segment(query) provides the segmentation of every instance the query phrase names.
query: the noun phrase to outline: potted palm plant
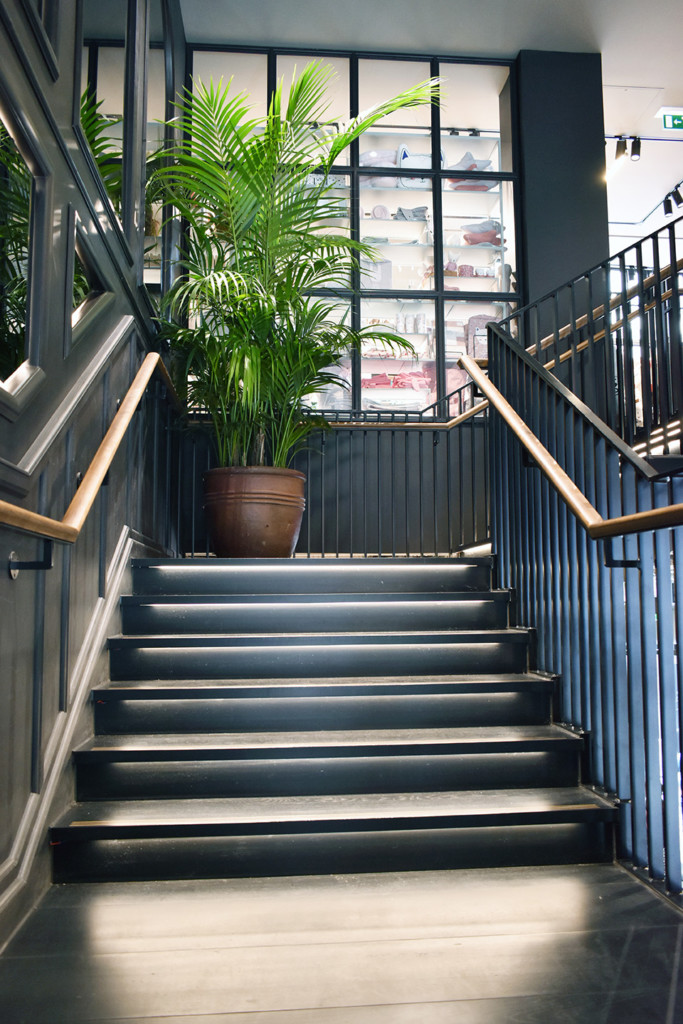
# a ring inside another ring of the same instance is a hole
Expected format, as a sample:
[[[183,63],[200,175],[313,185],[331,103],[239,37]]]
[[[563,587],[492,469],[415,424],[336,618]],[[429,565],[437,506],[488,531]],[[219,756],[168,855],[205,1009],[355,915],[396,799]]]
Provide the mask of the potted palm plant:
[[[341,380],[340,361],[365,338],[409,349],[404,340],[384,329],[354,329],[341,312],[361,256],[373,259],[374,251],[341,226],[348,214],[348,198],[332,168],[345,149],[366,129],[397,109],[435,101],[437,82],[433,80],[414,87],[341,125],[329,118],[325,94],[333,69],[315,61],[294,78],[285,105],[282,82],[274,93],[266,117],[254,118],[246,95],[232,93],[231,84],[196,84],[177,105],[177,141],[153,181],[156,194],[186,222],[187,230],[178,265],[179,277],[163,301],[163,334],[170,339],[178,386],[190,410],[202,410],[211,420],[218,468],[205,475],[205,506],[214,552],[220,556],[290,556],[294,551],[304,505],[304,476],[288,467],[291,458],[322,421],[310,412],[311,397]]]

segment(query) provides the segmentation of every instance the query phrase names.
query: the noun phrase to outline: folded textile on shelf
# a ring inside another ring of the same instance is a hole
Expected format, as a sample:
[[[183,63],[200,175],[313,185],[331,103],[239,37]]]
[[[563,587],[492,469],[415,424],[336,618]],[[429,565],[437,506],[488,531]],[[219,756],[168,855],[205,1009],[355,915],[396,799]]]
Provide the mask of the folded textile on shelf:
[[[472,191],[489,191],[497,186],[498,181],[491,179],[449,179],[449,188],[453,190]]]
[[[391,388],[397,388],[417,390],[428,390],[432,387],[430,380],[425,374],[418,371],[405,371],[399,373],[394,376],[391,384]]]
[[[419,206],[411,209],[409,208],[398,207],[394,217],[395,220],[418,221],[427,221],[427,206]]]
[[[488,219],[481,222],[462,226],[462,235],[463,243],[467,245],[476,245],[491,244],[497,246],[504,244],[500,222]]]
[[[360,377],[360,387],[391,387],[391,379],[388,374],[373,374],[369,377]]]

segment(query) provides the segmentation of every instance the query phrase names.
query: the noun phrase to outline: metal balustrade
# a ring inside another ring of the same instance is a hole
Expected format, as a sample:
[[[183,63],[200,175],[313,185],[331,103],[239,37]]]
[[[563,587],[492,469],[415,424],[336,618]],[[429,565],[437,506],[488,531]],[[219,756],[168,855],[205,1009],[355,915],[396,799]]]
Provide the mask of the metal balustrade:
[[[485,402],[475,407],[472,385],[466,385],[450,396],[443,407],[452,413],[452,420],[437,421],[434,408],[419,414],[388,413],[338,414],[328,429],[312,436],[308,448],[298,454],[291,466],[307,474],[307,504],[296,554],[303,557],[450,555],[467,548],[488,544],[489,530],[487,447],[488,416]],[[208,435],[199,429],[188,434],[183,443],[180,468],[181,548],[189,557],[206,556],[211,551],[202,513],[201,474],[214,464]]]
[[[683,352],[681,340],[681,291],[683,287],[683,217],[613,256],[562,287],[513,314],[504,323],[508,332],[533,354],[630,445],[637,445],[645,452],[679,453],[683,406]]]
[[[538,667],[561,674],[561,714],[565,722],[587,732],[591,781],[621,800],[619,854],[675,894],[683,891],[681,762],[683,729],[683,666],[679,648],[683,627],[683,526],[645,530],[641,513],[668,507],[664,523],[683,522],[683,477],[661,477],[499,325],[489,327],[489,380],[548,453],[543,470],[498,409],[491,410],[490,432],[492,535],[499,585],[516,590],[519,621],[537,630]],[[586,520],[580,507],[573,509],[560,497],[561,470],[573,481],[595,514]],[[653,316],[662,323],[664,298]],[[590,532],[617,536],[593,539]]]

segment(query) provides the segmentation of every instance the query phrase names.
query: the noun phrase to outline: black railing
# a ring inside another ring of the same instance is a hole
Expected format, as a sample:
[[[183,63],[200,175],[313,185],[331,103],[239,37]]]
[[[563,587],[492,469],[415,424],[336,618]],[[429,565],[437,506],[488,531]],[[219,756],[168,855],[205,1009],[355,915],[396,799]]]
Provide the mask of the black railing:
[[[683,527],[638,533],[609,540],[593,540],[505,423],[500,412],[492,411],[490,433],[492,496],[492,537],[500,586],[516,590],[519,621],[537,630],[538,664],[541,669],[561,673],[561,708],[564,721],[587,732],[591,781],[621,800],[620,854],[676,894],[683,890],[681,761],[683,728],[683,665],[679,647],[683,633]],[[497,325],[489,325],[489,378],[604,520],[683,502],[683,478],[661,478],[576,397]]]
[[[504,324],[511,335],[545,365],[622,438],[648,452],[679,452],[683,415],[683,353],[681,343],[681,292],[683,288],[683,218],[678,219],[595,267],[568,284],[513,314]]]
[[[307,449],[299,453],[291,466],[307,474],[307,506],[295,555],[305,557],[450,555],[467,548],[485,544],[489,541],[488,421],[485,405],[474,412],[473,388],[468,384],[452,395],[443,407],[451,411],[452,421],[437,420],[435,407],[420,414],[377,413],[337,415],[328,429],[313,435]],[[186,436],[182,449],[180,504],[182,513],[180,527],[182,549],[190,558],[211,553],[202,510],[201,475],[214,464],[208,432],[199,428]]]

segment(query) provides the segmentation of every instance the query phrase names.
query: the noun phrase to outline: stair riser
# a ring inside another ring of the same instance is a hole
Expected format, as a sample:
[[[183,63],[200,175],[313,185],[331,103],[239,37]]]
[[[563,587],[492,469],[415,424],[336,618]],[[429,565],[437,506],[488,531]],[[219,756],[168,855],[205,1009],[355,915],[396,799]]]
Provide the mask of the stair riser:
[[[382,559],[368,563],[358,560],[327,559],[321,561],[299,560],[294,563],[283,560],[241,560],[237,562],[210,559],[202,564],[202,560],[188,560],[179,564],[160,567],[133,565],[133,592],[140,595],[167,594],[201,595],[212,594],[265,594],[404,593],[469,591],[485,591],[491,586],[490,564],[457,563],[421,565],[414,561],[410,566]]]
[[[412,674],[518,673],[527,670],[527,647],[525,643],[500,641],[491,643],[387,644],[383,643],[340,646],[312,645],[272,647],[179,646],[157,647],[112,646],[110,653],[110,674],[112,680],[185,679],[291,678],[313,676],[337,677],[365,675],[374,676]]]
[[[95,701],[95,731],[99,734],[181,733],[218,732],[254,732],[357,729],[436,728],[499,725],[547,724],[550,720],[550,698],[536,693],[513,693],[500,694],[436,696],[325,698],[292,698],[185,700],[107,700],[105,696]]]
[[[134,881],[162,879],[283,876],[288,875],[545,865],[608,861],[613,857],[612,825],[593,822],[576,824],[533,825],[481,828],[270,836],[103,840],[63,842],[53,846],[55,882]]]
[[[126,635],[155,634],[250,634],[301,632],[311,633],[376,632],[412,630],[484,629],[505,628],[508,623],[508,605],[501,601],[483,600],[470,602],[432,602],[424,607],[396,602],[390,607],[365,603],[330,606],[311,604],[304,607],[283,605],[279,607],[253,605],[239,608],[226,608],[219,605],[180,605],[169,607],[151,604],[122,604],[122,629]]]
[[[384,793],[526,788],[538,786],[575,786],[580,772],[576,750],[565,750],[522,753],[437,755],[431,756],[307,758],[239,761],[174,761],[95,763],[77,763],[77,800],[208,797],[291,796],[373,792]]]

